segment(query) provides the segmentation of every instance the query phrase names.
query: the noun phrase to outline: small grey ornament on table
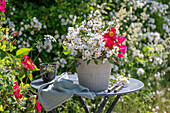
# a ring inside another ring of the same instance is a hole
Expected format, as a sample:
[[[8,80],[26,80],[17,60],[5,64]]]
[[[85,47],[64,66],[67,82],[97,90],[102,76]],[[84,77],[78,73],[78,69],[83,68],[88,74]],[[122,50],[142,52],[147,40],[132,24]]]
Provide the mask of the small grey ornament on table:
[[[117,88],[115,88],[114,92],[115,92],[119,91],[123,86],[124,88],[124,84],[122,83],[121,82]]]
[[[56,63],[44,63],[40,64],[40,73],[42,76],[42,78],[44,82],[48,82],[54,79],[56,75],[58,66],[57,65]]]

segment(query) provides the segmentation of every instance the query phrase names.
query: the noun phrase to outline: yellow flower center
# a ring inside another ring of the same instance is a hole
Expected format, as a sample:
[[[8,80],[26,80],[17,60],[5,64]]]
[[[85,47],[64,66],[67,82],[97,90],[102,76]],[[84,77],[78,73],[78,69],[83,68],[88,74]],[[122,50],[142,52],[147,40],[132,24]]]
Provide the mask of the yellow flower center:
[[[31,64],[28,60],[27,63],[28,64],[30,65]]]
[[[112,32],[110,32],[109,35],[111,37],[113,37],[114,33]]]

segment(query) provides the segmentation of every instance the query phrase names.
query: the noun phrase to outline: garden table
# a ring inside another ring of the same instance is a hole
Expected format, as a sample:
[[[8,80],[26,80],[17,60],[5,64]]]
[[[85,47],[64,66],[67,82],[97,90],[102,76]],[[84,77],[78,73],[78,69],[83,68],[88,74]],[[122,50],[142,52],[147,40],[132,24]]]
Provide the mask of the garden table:
[[[109,96],[117,95],[115,99],[111,105],[106,113],[111,113],[111,112],[118,101],[121,95],[129,93],[140,90],[144,86],[143,82],[142,82],[138,80],[133,78],[129,78],[130,80],[130,84],[126,87],[122,88],[122,89],[115,93],[114,91],[108,92],[106,89],[105,91],[93,92],[96,94],[96,98],[98,96],[100,96],[104,98],[99,107],[97,112],[95,113],[101,113],[106,104],[109,99]],[[39,79],[37,79],[32,82],[31,85],[33,88],[37,89],[43,84],[45,83],[43,82],[42,78]],[[89,111],[84,101],[81,96],[75,95],[73,96],[77,96],[84,109],[86,113],[89,113]],[[73,81],[73,83],[78,84],[78,78],[76,74],[70,74],[72,75],[68,75],[69,79]],[[53,108],[52,113],[56,113],[55,108],[54,110]],[[114,76],[113,75],[109,76],[114,79]],[[56,76],[56,78],[58,77],[60,76]]]

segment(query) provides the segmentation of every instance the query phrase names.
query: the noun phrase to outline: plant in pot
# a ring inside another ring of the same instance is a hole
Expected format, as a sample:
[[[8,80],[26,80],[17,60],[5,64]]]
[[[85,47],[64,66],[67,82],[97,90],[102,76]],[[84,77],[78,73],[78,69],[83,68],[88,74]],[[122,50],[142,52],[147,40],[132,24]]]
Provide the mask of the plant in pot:
[[[40,66],[40,74],[41,72],[40,76],[41,75],[44,82],[48,82],[54,79],[57,73],[57,69],[58,67],[56,63],[41,63]]]
[[[104,90],[108,88],[110,75],[111,74],[112,64],[116,62],[120,56],[122,58],[124,53],[125,55],[126,45],[121,44],[125,41],[125,37],[123,35],[122,37],[118,36],[119,32],[119,27],[118,20],[113,21],[109,22],[103,21],[102,20],[100,12],[97,10],[93,12],[92,11],[90,15],[89,13],[88,19],[83,21],[80,25],[75,25],[75,27],[69,27],[66,39],[63,43],[64,45],[64,49],[68,51],[74,57],[76,61],[79,64],[76,68],[78,76],[79,84],[80,84],[88,88],[92,91],[100,91]]]

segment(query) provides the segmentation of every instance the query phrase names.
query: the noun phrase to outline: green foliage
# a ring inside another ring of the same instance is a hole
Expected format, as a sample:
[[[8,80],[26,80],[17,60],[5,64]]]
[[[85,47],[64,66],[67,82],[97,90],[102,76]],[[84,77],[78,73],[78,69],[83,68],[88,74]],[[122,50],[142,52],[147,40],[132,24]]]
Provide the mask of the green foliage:
[[[19,55],[21,56],[28,55],[28,53],[33,49],[31,48],[22,48],[18,50],[17,49],[16,56],[20,56]]]
[[[0,49],[0,57],[1,59],[5,58],[6,54],[3,50]]]
[[[160,15],[159,9],[156,13],[152,13],[148,8],[145,12],[150,15],[149,16],[155,20],[156,29],[149,28],[148,20],[141,19],[144,8],[135,8],[135,5],[131,5],[131,1],[123,0],[119,0],[118,2],[111,0],[101,0],[95,1],[87,0],[82,2],[82,0],[8,0],[7,8],[5,14],[1,12],[1,18],[0,25],[4,22],[6,17],[10,19],[7,24],[0,28],[0,112],[8,112],[12,111],[19,112],[35,112],[35,108],[36,100],[33,94],[37,93],[33,88],[32,90],[29,84],[34,78],[37,73],[33,71],[39,71],[38,66],[41,62],[54,62],[53,58],[57,56],[57,63],[62,64],[60,61],[63,57],[66,61],[65,67],[61,65],[58,70],[58,74],[69,70],[75,72],[75,67],[72,69],[67,65],[75,59],[69,55],[70,53],[67,47],[63,47],[61,40],[63,41],[66,37],[68,27],[74,26],[76,24],[81,22],[81,20],[85,19],[91,10],[98,9],[98,4],[103,6],[99,9],[103,14],[103,19],[109,21],[114,20],[120,16],[122,17],[120,28],[120,34],[126,33],[127,56],[122,59],[121,58],[119,63],[115,64],[113,59],[108,59],[108,61],[114,65],[112,72],[113,75],[122,73],[124,75],[138,79],[144,82],[145,86],[142,90],[122,96],[112,112],[121,112],[138,113],[147,112],[145,113],[154,112],[160,112],[169,111],[169,79],[169,68],[170,58],[168,44],[168,35],[164,37],[167,32],[162,28],[163,24],[168,24],[165,20],[164,16],[168,14]],[[156,32],[160,33],[161,39],[166,39],[163,44],[155,41],[150,42],[148,37],[144,36],[133,37],[135,29],[129,30],[131,23],[142,23],[143,25],[140,30],[141,33],[147,33],[142,29],[145,28],[147,32]],[[65,113],[74,112],[83,112],[83,108],[76,97],[74,97],[57,108],[57,112],[67,112]],[[53,49],[49,53],[47,50],[49,46],[45,49],[43,48],[42,52],[38,52],[37,45],[40,44],[37,40],[44,44],[45,40],[43,35],[49,34],[55,37],[57,41],[51,43]],[[35,66],[33,70],[25,69],[21,63],[24,54],[29,54],[34,61]],[[12,86],[16,80],[21,86],[21,92],[24,98],[19,100],[14,97],[13,92],[14,90]],[[90,108],[90,112],[95,112],[102,98],[97,98],[94,100],[86,99],[86,103]],[[20,31],[23,33],[11,39],[11,35],[12,23],[15,24],[15,31]],[[138,19],[133,21],[130,17],[123,17],[130,9],[131,7],[134,13],[128,15],[135,15]],[[115,98],[113,95],[110,99],[103,112],[107,110]],[[34,27],[31,23],[32,21],[35,25],[34,18],[35,16],[40,23],[39,27]],[[123,12],[126,10],[124,14],[115,16],[116,15],[110,15],[112,11],[118,12]],[[140,68],[144,70],[144,75],[138,75],[137,72]],[[167,5],[169,1],[165,0],[155,0]],[[76,15],[77,18],[75,21],[70,17]],[[11,43],[14,39],[19,40],[15,44]],[[23,43],[29,43],[30,47],[27,48]],[[138,52],[137,50],[141,51],[135,56],[132,55]],[[18,49],[20,44],[24,48]],[[5,39],[7,34],[10,40]],[[156,60],[161,57],[160,63]],[[31,25],[26,29],[25,25]],[[111,83],[116,81],[111,79]],[[43,108],[41,112],[46,112]],[[70,24],[67,20],[71,20]],[[58,33],[54,33],[57,29]],[[36,60],[37,56],[40,60]],[[91,60],[86,62],[89,64]],[[97,64],[97,60],[93,62]],[[159,109],[155,108],[159,105]],[[22,26],[21,22],[25,23]],[[132,36],[129,39],[128,35]],[[7,32],[4,33],[5,28]],[[33,35],[30,33],[34,31]],[[7,27],[8,23],[10,28]],[[104,6],[103,3],[107,3]],[[29,40],[31,36],[32,40]],[[116,65],[118,68],[116,71]],[[25,29],[22,31],[21,28]],[[15,11],[12,9],[15,8]]]
[[[98,62],[95,58],[94,61],[97,66],[98,64]]]
[[[68,55],[72,52],[69,51],[67,46],[63,45],[62,46],[64,50],[62,53],[66,55]]]
[[[23,60],[23,56],[29,53],[32,49],[33,48],[22,48],[16,52],[17,53],[13,55],[12,51],[16,48],[14,45],[10,36],[8,32],[8,28],[6,28],[6,34],[1,26],[0,33],[0,103],[0,112],[9,113],[10,111],[21,112],[29,112],[34,110],[35,109],[35,105],[36,101],[32,102],[34,105],[30,105],[30,97],[34,95],[33,94],[31,91],[31,89],[30,84],[27,83],[27,79],[25,82],[24,78],[28,79],[31,81],[33,80],[32,71],[36,71],[39,70],[35,65],[34,70],[25,69],[22,63],[20,62]],[[14,91],[13,85],[14,87],[14,82],[18,82],[20,85],[20,92],[23,97],[21,99],[17,99],[15,96]]]
[[[112,64],[114,64],[114,60],[112,58],[108,58],[108,61]]]
[[[87,62],[87,66],[89,64],[91,60],[88,60]]]

